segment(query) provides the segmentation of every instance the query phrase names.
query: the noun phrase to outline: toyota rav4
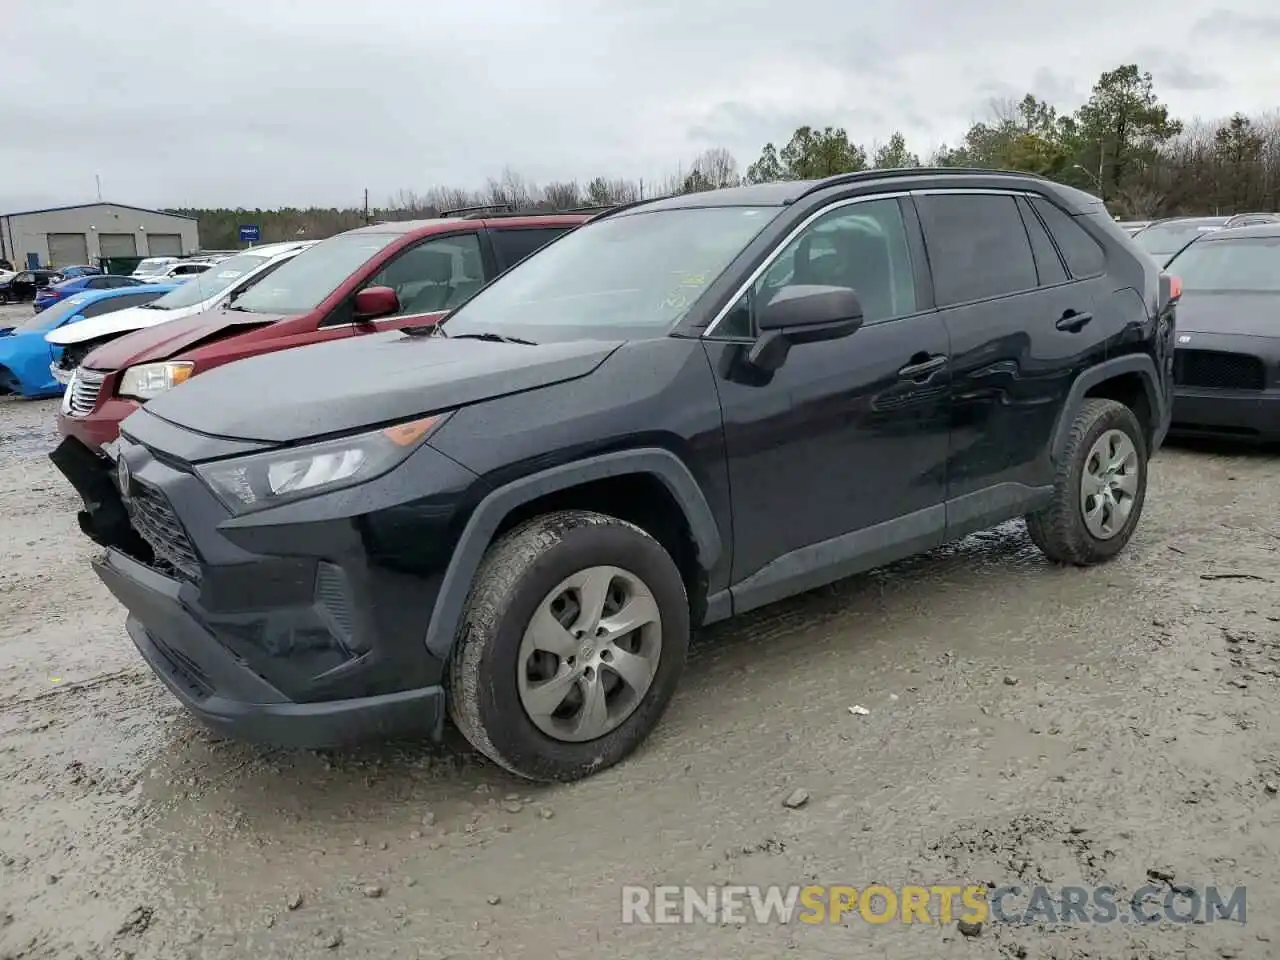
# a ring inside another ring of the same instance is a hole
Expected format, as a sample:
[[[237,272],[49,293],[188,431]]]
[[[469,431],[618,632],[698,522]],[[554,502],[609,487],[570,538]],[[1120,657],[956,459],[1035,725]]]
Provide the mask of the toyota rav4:
[[[1137,529],[1147,490],[1147,461],[1168,431],[1177,283],[1128,240],[1095,197],[1027,174],[928,169],[863,172],[820,181],[749,186],[652,201],[609,212],[546,247],[482,291],[431,331],[389,333],[262,356],[209,372],[157,397],[123,423],[116,474],[137,541],[110,548],[94,566],[128,612],[127,629],[144,658],[191,712],[230,734],[288,745],[324,745],[407,730],[439,735],[447,715],[482,753],[524,778],[571,781],[621,760],[652,730],[677,687],[692,629],[1019,517],[1051,561],[1088,566],[1116,556]]]

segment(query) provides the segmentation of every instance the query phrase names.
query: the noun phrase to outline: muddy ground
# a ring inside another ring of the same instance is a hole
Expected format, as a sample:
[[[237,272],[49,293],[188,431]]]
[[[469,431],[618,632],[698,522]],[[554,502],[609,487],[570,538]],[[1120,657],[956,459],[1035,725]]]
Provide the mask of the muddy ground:
[[[1152,464],[1147,512],[1135,541],[1115,563],[1086,571],[1048,567],[1017,523],[708,631],[697,643],[682,688],[662,726],[634,759],[579,785],[532,789],[462,749],[400,744],[335,755],[266,751],[216,739],[193,724],[143,665],[124,633],[122,612],[87,566],[93,551],[75,527],[76,497],[48,463],[56,403],[0,400],[0,957],[164,958],[420,957],[591,958],[967,957],[1100,958],[1273,957],[1280,945],[1280,563],[1280,465],[1275,454],[1168,447]],[[1153,868],[1164,884],[1247,886],[1247,921],[1181,925],[989,924],[972,938],[947,925],[762,925],[621,926],[620,884],[962,883],[1144,886]],[[782,803],[798,787],[810,796],[798,810]]]

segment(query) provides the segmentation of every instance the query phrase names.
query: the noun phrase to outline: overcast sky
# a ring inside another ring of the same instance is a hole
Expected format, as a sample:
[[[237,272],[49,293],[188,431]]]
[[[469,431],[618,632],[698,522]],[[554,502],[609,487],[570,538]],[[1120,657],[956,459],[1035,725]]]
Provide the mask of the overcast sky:
[[[1002,0],[906,0],[890,5],[842,0],[506,0],[114,0],[5,0],[0,41],[0,211],[93,200],[99,174],[105,199],[145,206],[358,206],[366,187],[375,206],[401,188],[423,191],[434,184],[476,187],[507,165],[536,182],[600,175],[660,178],[708,147],[728,147],[745,169],[767,139],[782,144],[799,124],[843,126],[868,147],[899,127],[918,153],[959,137],[993,97],[1034,93],[1070,110],[1080,103],[1101,71],[1129,61],[1153,71],[1161,97],[1183,118],[1280,108],[1280,11],[1274,1],[1224,0],[1080,0],[1049,6]]]

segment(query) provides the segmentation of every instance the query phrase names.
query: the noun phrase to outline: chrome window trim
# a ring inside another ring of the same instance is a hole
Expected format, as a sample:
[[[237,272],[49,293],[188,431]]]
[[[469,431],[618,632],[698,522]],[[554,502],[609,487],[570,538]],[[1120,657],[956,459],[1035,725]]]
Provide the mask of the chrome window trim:
[[[833,211],[846,207],[875,200],[899,199],[911,196],[911,191],[898,191],[890,193],[878,193],[848,198],[831,203],[810,214],[777,244],[766,259],[755,269],[733,294],[707,327],[700,335],[701,339],[711,338],[718,326],[747,291],[773,264],[790,243],[815,221]]]

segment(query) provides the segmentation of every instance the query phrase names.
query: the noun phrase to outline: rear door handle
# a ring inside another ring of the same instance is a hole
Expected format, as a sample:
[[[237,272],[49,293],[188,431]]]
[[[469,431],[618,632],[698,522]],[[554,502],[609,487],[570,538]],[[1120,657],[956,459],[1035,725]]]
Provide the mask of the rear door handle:
[[[1069,332],[1078,332],[1093,319],[1092,313],[1082,313],[1071,310],[1067,310],[1055,324],[1057,329]]]
[[[920,381],[926,380],[933,374],[944,367],[947,363],[947,357],[943,355],[934,355],[934,356],[909,364],[898,371],[899,378]]]

